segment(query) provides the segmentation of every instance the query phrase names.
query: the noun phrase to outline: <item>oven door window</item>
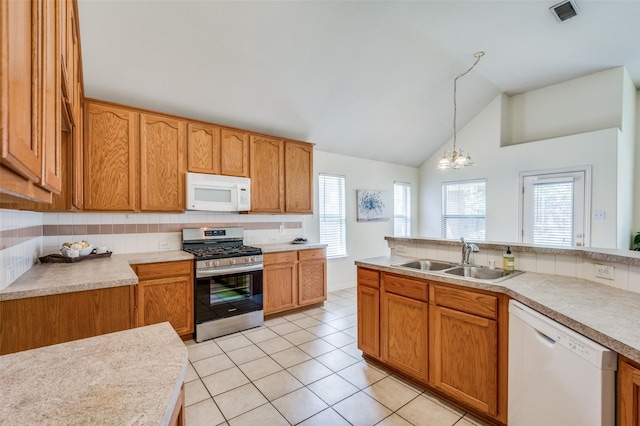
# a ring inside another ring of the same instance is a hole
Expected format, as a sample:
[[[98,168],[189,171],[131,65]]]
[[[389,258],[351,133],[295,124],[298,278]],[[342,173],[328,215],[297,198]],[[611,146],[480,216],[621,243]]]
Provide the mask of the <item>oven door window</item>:
[[[253,271],[212,277],[196,278],[196,324],[220,318],[224,318],[262,309],[262,271]]]

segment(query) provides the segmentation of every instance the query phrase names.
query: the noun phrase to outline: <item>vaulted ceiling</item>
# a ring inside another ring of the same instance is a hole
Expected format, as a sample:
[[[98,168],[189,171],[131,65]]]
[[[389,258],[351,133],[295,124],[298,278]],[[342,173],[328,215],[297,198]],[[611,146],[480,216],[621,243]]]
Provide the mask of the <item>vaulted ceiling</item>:
[[[204,1],[78,0],[86,96],[315,143],[318,150],[418,167],[453,136],[452,79],[473,64],[475,51],[487,52],[475,69],[458,82],[458,128],[461,128],[500,93],[515,94],[617,66],[625,66],[637,88],[640,83],[640,1],[576,1],[581,14],[560,24],[549,10],[556,1],[308,1]]]

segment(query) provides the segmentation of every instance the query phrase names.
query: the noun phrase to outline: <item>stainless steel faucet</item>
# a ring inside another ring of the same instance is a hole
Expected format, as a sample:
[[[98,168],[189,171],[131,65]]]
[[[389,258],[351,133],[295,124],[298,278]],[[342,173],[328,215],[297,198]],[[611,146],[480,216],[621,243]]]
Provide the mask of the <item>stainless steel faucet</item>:
[[[464,241],[464,238],[460,238],[460,239],[462,243],[462,259],[461,263],[465,265],[469,265],[469,261],[470,253],[473,252],[478,252],[480,251],[476,244],[470,243],[472,244],[470,244]]]

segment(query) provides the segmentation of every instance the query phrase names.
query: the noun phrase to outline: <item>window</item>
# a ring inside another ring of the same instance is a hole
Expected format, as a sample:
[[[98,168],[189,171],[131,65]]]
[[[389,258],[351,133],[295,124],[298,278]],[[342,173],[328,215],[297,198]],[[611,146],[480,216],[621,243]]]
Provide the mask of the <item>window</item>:
[[[394,236],[411,236],[411,188],[410,184],[401,182],[394,182]]]
[[[477,241],[484,241],[486,238],[486,180],[481,180],[450,182],[446,182],[442,184],[442,237],[448,239],[457,239],[462,237]]]
[[[328,245],[327,250],[327,257],[331,257],[346,256],[346,224],[345,201],[345,177],[337,175],[319,174],[319,211],[320,233],[320,242]]]
[[[586,196],[589,169],[582,170],[570,170],[554,172],[537,172],[522,174],[522,242],[536,245],[561,247],[584,246],[588,245],[588,237],[586,233],[585,205],[588,201]]]

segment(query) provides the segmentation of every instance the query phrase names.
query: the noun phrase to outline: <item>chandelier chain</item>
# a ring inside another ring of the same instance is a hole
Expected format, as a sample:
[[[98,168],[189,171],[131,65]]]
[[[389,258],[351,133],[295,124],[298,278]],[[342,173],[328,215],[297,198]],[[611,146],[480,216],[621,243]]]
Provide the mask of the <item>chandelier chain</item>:
[[[477,59],[470,68],[466,71],[462,73],[457,75],[454,80],[453,91],[453,102],[454,106],[453,125],[454,134],[453,135],[453,146],[454,152],[456,149],[456,144],[457,134],[456,129],[457,107],[457,80],[462,77],[469,73],[477,64],[480,60],[483,55],[484,57],[484,52],[477,52],[475,55]]]

